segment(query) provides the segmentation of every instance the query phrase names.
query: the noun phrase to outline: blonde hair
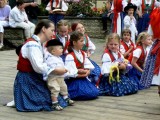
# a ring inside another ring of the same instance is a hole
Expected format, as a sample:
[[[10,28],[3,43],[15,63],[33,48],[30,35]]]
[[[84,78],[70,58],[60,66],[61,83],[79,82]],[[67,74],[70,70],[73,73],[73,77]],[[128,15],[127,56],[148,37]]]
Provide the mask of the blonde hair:
[[[138,36],[138,38],[136,44],[138,46],[142,46],[142,41],[146,40],[148,36],[149,38],[150,35],[146,32],[141,32]]]
[[[111,40],[117,40],[117,41],[119,44],[120,46],[120,36],[116,33],[111,33],[107,36],[106,37],[106,49],[108,44]]]
[[[7,4],[7,0],[1,0],[4,2],[0,4],[0,8],[2,8]]]
[[[64,20],[60,20],[57,24],[56,28],[57,27],[58,30],[61,26],[68,26],[69,28],[69,24],[68,21]]]

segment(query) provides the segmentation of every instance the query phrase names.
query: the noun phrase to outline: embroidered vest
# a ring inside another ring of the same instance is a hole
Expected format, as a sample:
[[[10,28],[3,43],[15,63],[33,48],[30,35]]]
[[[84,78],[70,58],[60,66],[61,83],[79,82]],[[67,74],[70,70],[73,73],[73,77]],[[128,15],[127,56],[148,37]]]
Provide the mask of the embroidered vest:
[[[68,34],[66,38],[65,36],[65,45],[63,47],[63,54],[66,53],[66,49],[67,50],[70,43],[69,37]],[[58,35],[56,35],[56,40],[57,38],[60,42],[60,37],[59,39]],[[63,44],[63,43],[62,42],[62,44]]]
[[[151,13],[154,8],[155,0],[152,0],[151,4],[149,5],[145,3],[145,0],[142,0],[142,6],[141,4],[142,9],[142,13]]]
[[[84,68],[85,54],[82,50],[81,52],[83,57],[83,62],[79,61],[74,52],[68,53],[71,54],[73,56],[74,60],[74,61],[76,64],[77,69]]]
[[[82,50],[86,52],[88,50],[89,44],[88,35],[85,35],[84,39],[85,43],[82,49]]]
[[[24,72],[33,72],[34,71],[31,64],[29,60],[25,58],[23,58],[22,54],[20,51],[19,58],[17,66],[17,70]],[[30,41],[34,41],[37,42],[32,38],[31,38],[27,39],[27,41],[23,44],[25,44]]]
[[[144,65],[146,55],[144,50],[142,46],[137,46],[136,49],[139,49],[137,48],[141,49],[142,52],[139,58],[136,63],[139,65],[137,66],[141,66],[139,67],[143,68],[143,63]],[[128,59],[130,62],[131,63],[133,56],[133,51],[132,53],[129,57]]]
[[[56,9],[61,9],[62,8],[62,0],[50,0],[51,10],[54,10],[56,8]],[[56,6],[53,7],[53,2],[56,2]],[[57,7],[58,6],[58,4],[60,4],[60,6],[59,7]],[[59,3],[59,2],[61,2]]]
[[[131,46],[133,46],[133,48],[131,52],[133,52],[134,48],[134,44],[130,39],[131,45],[129,46],[122,40],[121,41],[121,46],[122,44],[126,52],[127,51],[130,49],[128,48]],[[128,59],[129,56],[124,57],[127,59]]]
[[[110,50],[107,49],[103,52],[109,54],[110,57],[112,62],[116,60]],[[118,59],[121,58],[121,55],[118,51]]]

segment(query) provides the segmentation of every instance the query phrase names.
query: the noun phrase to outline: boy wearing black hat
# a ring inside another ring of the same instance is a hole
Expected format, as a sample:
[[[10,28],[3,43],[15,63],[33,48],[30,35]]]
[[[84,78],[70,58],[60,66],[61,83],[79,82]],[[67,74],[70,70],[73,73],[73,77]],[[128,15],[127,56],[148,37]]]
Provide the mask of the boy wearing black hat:
[[[67,86],[64,80],[65,73],[66,75],[68,71],[65,67],[62,58],[60,56],[62,55],[63,49],[63,45],[59,40],[55,39],[48,41],[46,45],[47,51],[46,49],[45,56],[45,61],[49,67],[54,68],[54,73],[56,74],[52,74],[48,75],[47,82],[48,87],[51,92],[52,106],[53,109],[58,110],[62,110],[63,108],[63,107],[59,105],[58,100],[58,95],[61,94],[66,102],[69,104],[67,105],[73,105],[74,103],[75,102],[68,97],[68,93]]]
[[[126,7],[125,6],[124,10],[127,14],[124,18],[124,29],[130,29],[131,31],[131,39],[135,45],[135,36],[137,36],[138,32],[136,26],[136,20],[134,16],[134,12],[135,12],[137,8],[136,5],[132,4],[133,3],[128,3]]]

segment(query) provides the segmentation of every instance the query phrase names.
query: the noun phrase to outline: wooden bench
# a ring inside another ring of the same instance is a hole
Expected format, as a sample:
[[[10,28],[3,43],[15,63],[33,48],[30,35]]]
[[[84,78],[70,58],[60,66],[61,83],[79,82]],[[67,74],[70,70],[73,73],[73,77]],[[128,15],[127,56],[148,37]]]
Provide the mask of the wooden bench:
[[[17,28],[5,27],[4,30],[4,43],[5,45],[9,44],[13,46],[14,47],[16,47],[24,43],[25,39],[24,30],[23,28]]]

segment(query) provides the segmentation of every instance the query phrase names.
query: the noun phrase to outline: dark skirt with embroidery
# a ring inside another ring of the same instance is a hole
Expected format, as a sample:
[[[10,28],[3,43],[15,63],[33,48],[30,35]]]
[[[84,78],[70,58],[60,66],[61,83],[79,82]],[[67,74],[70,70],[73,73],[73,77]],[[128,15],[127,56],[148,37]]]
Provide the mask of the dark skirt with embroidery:
[[[141,17],[143,18],[139,18],[137,24],[137,26],[138,34],[142,32],[147,30],[149,25],[150,17],[149,19],[149,15],[150,14],[146,13]]]
[[[95,86],[98,81],[101,73],[101,69],[100,68],[96,63],[97,62],[92,61],[94,60],[89,59],[91,63],[92,63],[95,68],[94,69],[90,71],[90,75],[88,77]]]
[[[101,80],[100,78],[99,89],[99,94],[102,95],[117,96],[122,96],[136,93],[138,91],[138,87],[136,83],[135,82],[131,80],[127,77],[125,75],[121,74],[120,76],[120,80],[119,82],[115,80],[111,80],[113,81],[109,82],[109,77],[105,75],[102,75]]]
[[[25,72],[21,72],[19,71],[15,79],[14,86],[14,97],[16,109],[19,111],[39,111],[43,110],[45,111],[49,111],[53,110],[51,108],[52,104],[50,91],[48,89],[46,82],[42,80],[42,75],[35,73],[36,72],[31,73]],[[66,107],[67,105],[67,103],[59,96],[58,100],[59,100],[61,106]]]
[[[145,89],[150,87],[152,82],[153,77],[154,73],[153,75],[155,63],[156,58],[156,54],[153,55],[149,54],[147,59],[145,67],[140,80],[140,89]]]
[[[97,98],[97,97],[99,93],[97,88],[86,78],[69,78],[71,79],[67,79],[65,80],[68,88],[68,92],[71,99],[76,100],[89,100]]]

